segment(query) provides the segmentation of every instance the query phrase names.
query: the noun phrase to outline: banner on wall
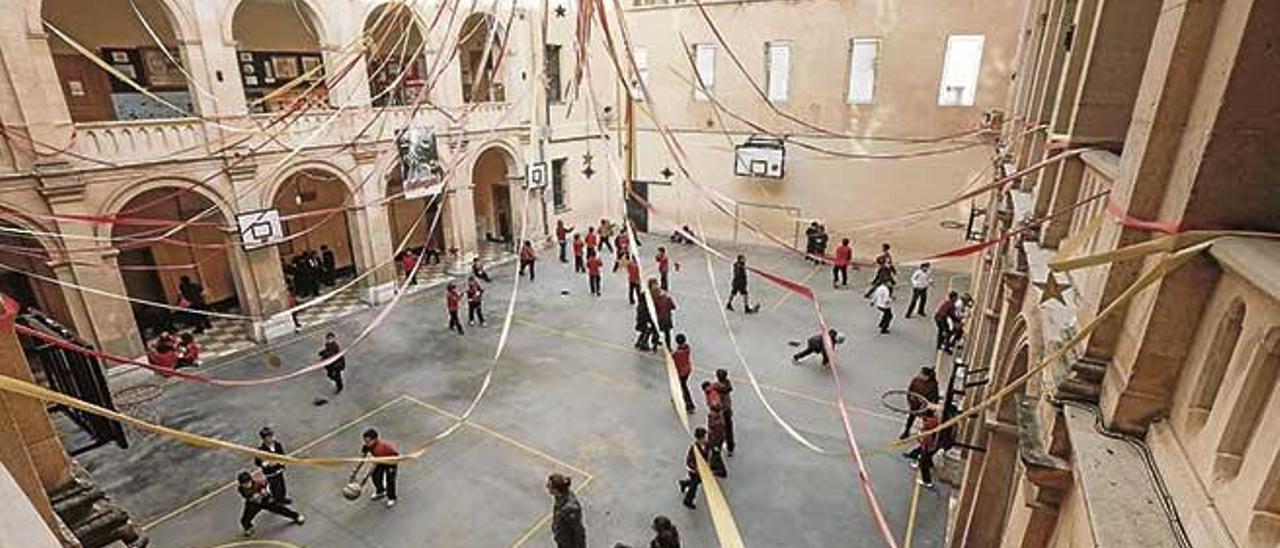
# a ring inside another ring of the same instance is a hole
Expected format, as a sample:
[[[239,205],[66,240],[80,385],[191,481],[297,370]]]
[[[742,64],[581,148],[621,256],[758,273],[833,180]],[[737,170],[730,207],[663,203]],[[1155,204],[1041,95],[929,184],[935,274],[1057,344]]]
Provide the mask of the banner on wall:
[[[404,129],[397,139],[400,163],[400,173],[405,199],[421,198],[438,194],[443,190],[436,135],[434,129],[429,127],[412,127]]]

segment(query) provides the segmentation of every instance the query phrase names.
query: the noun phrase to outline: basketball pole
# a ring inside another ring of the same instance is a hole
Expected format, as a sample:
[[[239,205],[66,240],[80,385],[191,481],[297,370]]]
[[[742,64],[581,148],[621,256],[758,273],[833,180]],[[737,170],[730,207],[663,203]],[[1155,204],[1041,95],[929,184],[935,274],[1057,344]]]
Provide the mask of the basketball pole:
[[[624,93],[625,100],[624,118],[625,130],[624,167],[625,171],[623,184],[624,209],[623,214],[625,222],[630,225],[630,211],[632,183],[635,173],[636,151],[635,135],[634,104],[635,100],[630,93]]]

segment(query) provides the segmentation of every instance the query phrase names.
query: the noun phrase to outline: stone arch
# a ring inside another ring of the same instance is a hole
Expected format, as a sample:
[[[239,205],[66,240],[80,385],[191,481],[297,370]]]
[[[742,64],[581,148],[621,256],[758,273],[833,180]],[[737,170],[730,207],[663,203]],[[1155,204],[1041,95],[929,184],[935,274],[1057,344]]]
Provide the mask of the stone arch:
[[[421,92],[430,69],[426,62],[427,27],[419,13],[401,0],[387,0],[369,5],[360,21],[360,33],[366,35],[364,53],[367,65],[369,90],[374,106],[406,106]],[[405,60],[405,55],[413,55]]]
[[[171,188],[177,191],[192,192],[203,197],[215,205],[225,222],[230,223],[235,220],[235,208],[232,201],[223,196],[221,192],[208,183],[188,176],[170,175],[162,175],[144,178],[119,186],[102,202],[98,212],[99,216],[109,217],[119,215],[129,202],[144,193],[158,189]],[[105,238],[110,237],[113,224],[101,224],[96,227],[97,236]]]
[[[502,62],[509,52],[504,51],[506,43],[509,39],[503,30],[502,23],[496,14],[480,11],[468,15],[461,24],[457,38],[457,53],[460,65],[461,95],[465,103],[502,102],[506,100],[505,80]]]
[[[1204,421],[1212,410],[1219,395],[1224,381],[1236,354],[1247,312],[1246,305],[1242,298],[1237,296],[1228,304],[1225,314],[1219,320],[1197,376],[1190,404],[1190,410],[1198,419],[1197,426],[1203,426]]]
[[[317,38],[321,50],[341,49],[342,45],[335,24],[331,24],[330,15],[320,8],[321,3],[314,0],[289,0],[296,1],[296,5],[304,16],[314,25]],[[223,43],[230,47],[237,46],[234,34],[234,25],[237,12],[248,0],[232,0],[225,8],[220,27]]]
[[[1231,479],[1237,476],[1258,432],[1259,424],[1270,406],[1280,383],[1280,326],[1271,326],[1254,349],[1239,386],[1216,451],[1215,473],[1219,478]]]
[[[471,160],[470,181],[478,242],[513,243],[517,234],[515,210],[510,182],[523,173],[523,165],[514,147],[502,140],[493,140],[475,148],[476,154]]]
[[[46,278],[57,278],[52,265],[66,262],[67,252],[57,237],[38,234],[33,234],[27,237],[5,231],[0,233],[0,262],[6,267],[0,270],[0,293],[8,294],[24,306],[34,307],[61,323],[83,333],[91,332],[77,322],[70,296],[72,289],[31,277],[30,272]],[[0,226],[9,227],[36,232],[57,232],[51,228],[7,204],[0,204]]]
[[[274,202],[281,189],[290,178],[302,172],[322,172],[341,182],[352,203],[363,194],[362,189],[363,184],[371,184],[367,181],[359,183],[352,178],[351,170],[329,160],[316,158],[308,158],[285,165],[273,172],[270,177],[271,183],[265,187],[263,193],[258,200],[260,208],[270,208]]]
[[[168,21],[175,34],[178,41],[183,44],[196,45],[200,43],[201,37],[194,17],[187,9],[185,4],[175,0],[154,0],[162,6]],[[32,0],[30,4],[31,9],[24,14],[28,33],[34,36],[43,36],[47,33],[43,23],[43,11],[46,3],[52,0]]]
[[[21,208],[0,200],[0,224],[8,224],[19,229],[42,233],[59,233],[58,229],[52,221],[46,222],[22,212]],[[68,259],[66,248],[60,238],[45,234],[32,234],[33,238],[49,255],[50,260],[60,261]]]

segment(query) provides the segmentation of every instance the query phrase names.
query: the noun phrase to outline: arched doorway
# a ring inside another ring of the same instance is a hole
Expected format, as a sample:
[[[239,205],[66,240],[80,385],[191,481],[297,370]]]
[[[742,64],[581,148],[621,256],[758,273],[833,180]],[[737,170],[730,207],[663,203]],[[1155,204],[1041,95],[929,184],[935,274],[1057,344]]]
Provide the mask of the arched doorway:
[[[236,7],[232,23],[232,33],[236,46],[240,77],[250,112],[271,112],[287,109],[297,101],[304,101],[314,108],[329,108],[329,91],[326,85],[318,19],[305,2],[272,0],[245,0]],[[274,95],[280,88],[300,78],[301,83]]]
[[[193,101],[186,78],[178,67],[190,66],[173,13],[157,0],[96,0],[92,2],[77,0],[44,0],[41,13],[45,20],[119,71],[157,96],[186,112],[194,112]],[[187,115],[151,98],[109,74],[51,32],[48,43],[63,94],[74,122],[179,118]]]
[[[428,80],[423,34],[418,19],[409,7],[400,2],[389,2],[380,5],[371,12],[364,22],[364,29],[369,45],[366,53],[371,97],[374,106],[399,106],[413,104]]]
[[[27,275],[31,273],[44,278],[56,279],[56,275],[49,266],[52,259],[43,243],[37,237],[22,235],[16,232],[24,230],[22,226],[0,219],[0,263],[5,267],[0,270],[0,292],[17,301],[24,310],[35,310],[74,330],[76,327],[61,286]]]
[[[403,187],[400,170],[394,168],[388,178],[386,196],[390,201],[386,207],[391,235],[391,242],[394,250],[400,250],[401,242],[408,238],[405,249],[413,251],[417,256],[422,257],[425,250],[430,249],[439,255],[441,265],[448,256],[448,248],[445,241],[443,228],[448,220],[444,218],[445,213],[439,210],[443,205],[443,196],[408,199],[401,197]],[[434,263],[423,266],[429,268]],[[400,264],[398,255],[396,264]]]
[[[287,241],[278,245],[284,272],[291,291],[300,299],[318,295],[325,286],[335,285],[339,279],[357,274],[357,264],[352,244],[350,212],[343,209],[352,204],[351,195],[343,181],[331,172],[314,169],[305,169],[289,175],[276,192],[273,203],[280,212]],[[332,254],[332,273],[328,273],[327,256]],[[318,261],[320,270],[316,271],[317,265],[308,260]]]
[[[461,67],[462,96],[465,103],[505,102],[505,87],[501,65],[504,55],[502,30],[493,15],[482,13],[476,13],[467,17],[461,29],[459,52]]]
[[[110,231],[118,251],[117,260],[127,295],[135,299],[178,305],[183,301],[183,278],[202,286],[204,304],[214,310],[230,310],[238,308],[239,300],[226,246],[234,244],[225,228],[227,219],[211,200],[201,193],[175,186],[162,186],[144,191],[129,199],[116,214],[124,216],[169,221],[190,221],[188,225],[169,235],[169,227],[120,223],[112,226]],[[204,330],[205,323],[193,317],[184,317],[164,308],[132,303],[134,317],[143,340],[151,340],[159,331],[186,328]],[[154,239],[164,235],[164,241],[132,241],[128,240]],[[212,213],[202,214],[214,207]],[[219,320],[220,325],[229,320]]]
[[[515,161],[511,154],[503,148],[495,146],[482,151],[477,159],[472,173],[473,199],[477,236],[477,241],[482,244],[489,243],[512,244],[517,234],[512,205],[512,192],[509,182],[517,171]]]

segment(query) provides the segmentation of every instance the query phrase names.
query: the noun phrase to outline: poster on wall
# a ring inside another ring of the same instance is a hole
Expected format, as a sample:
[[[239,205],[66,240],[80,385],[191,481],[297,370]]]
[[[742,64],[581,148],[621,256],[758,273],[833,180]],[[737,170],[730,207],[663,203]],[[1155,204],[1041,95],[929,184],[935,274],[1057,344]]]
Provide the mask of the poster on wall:
[[[149,84],[156,88],[185,88],[186,84],[185,76],[182,72],[170,59],[165,52],[158,48],[140,48],[139,50],[146,73]],[[174,54],[173,59],[178,58]]]
[[[284,237],[279,209],[268,209],[239,213],[236,218],[242,243],[246,251],[252,250],[275,244]]]
[[[441,172],[435,132],[433,128],[425,127],[411,127],[404,130],[397,138],[400,163],[400,174],[406,199],[414,199],[439,194],[443,189],[443,183],[440,178]]]

